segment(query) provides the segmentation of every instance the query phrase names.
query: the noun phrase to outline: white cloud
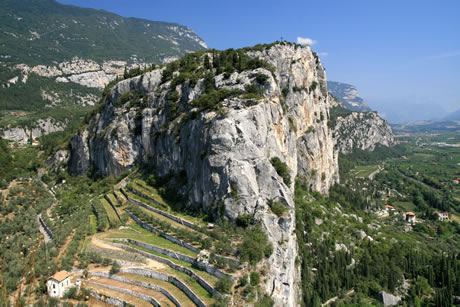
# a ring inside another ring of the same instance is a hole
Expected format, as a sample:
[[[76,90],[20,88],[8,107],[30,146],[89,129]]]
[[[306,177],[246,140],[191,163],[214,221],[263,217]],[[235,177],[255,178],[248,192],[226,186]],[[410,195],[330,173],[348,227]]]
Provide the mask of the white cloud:
[[[303,45],[309,45],[311,46],[317,43],[317,41],[310,38],[298,37],[297,38],[297,43]]]
[[[328,56],[328,52],[320,52],[317,54],[321,57],[325,57]]]

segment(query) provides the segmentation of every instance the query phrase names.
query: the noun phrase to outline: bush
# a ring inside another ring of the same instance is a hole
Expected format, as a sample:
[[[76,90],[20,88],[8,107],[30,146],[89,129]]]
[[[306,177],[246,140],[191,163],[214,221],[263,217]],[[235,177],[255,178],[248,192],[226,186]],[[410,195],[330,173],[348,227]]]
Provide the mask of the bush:
[[[231,292],[231,289],[233,285],[233,282],[230,276],[226,275],[226,276],[217,281],[216,286],[215,285],[217,291],[227,294]]]
[[[248,275],[246,274],[242,276],[239,280],[239,286],[242,287],[246,286],[248,283]]]
[[[249,214],[243,214],[239,216],[238,217],[236,221],[237,226],[244,227],[242,228],[246,228],[250,225],[253,225],[255,222],[255,220],[253,216]]]
[[[258,73],[256,77],[256,81],[260,84],[265,84],[268,79],[268,76],[264,74],[260,73]]]
[[[287,210],[287,207],[282,203],[278,201],[269,200],[268,203],[269,206],[272,212],[278,216],[282,216]]]
[[[111,268],[109,272],[111,275],[114,274],[119,273],[120,271],[120,266],[118,262],[116,261],[114,261]]]
[[[76,298],[77,289],[75,287],[71,287],[73,288],[69,288],[65,293],[64,296],[65,298],[74,299]]]
[[[291,184],[291,180],[288,167],[287,166],[285,163],[281,161],[278,157],[275,157],[270,160],[270,161],[273,166],[278,174],[278,175],[282,177],[284,182],[286,185],[290,185]]]
[[[250,264],[255,265],[265,257],[269,257],[273,251],[273,247],[269,241],[267,236],[262,229],[260,225],[256,225],[247,231],[243,242],[239,245],[239,250],[242,261],[248,261]]]
[[[260,274],[257,272],[251,272],[250,277],[250,281],[251,285],[256,286],[259,284],[260,280]]]

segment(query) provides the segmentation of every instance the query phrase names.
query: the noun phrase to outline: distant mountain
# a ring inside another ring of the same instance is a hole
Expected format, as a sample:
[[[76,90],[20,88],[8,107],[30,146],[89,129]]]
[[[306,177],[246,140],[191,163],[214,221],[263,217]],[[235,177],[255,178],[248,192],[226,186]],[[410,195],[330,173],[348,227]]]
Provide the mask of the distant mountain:
[[[206,44],[189,28],[173,23],[158,22],[135,18],[125,18],[109,12],[61,4],[53,0],[3,0],[0,15],[0,36],[2,61],[9,63],[24,63],[30,65],[49,65],[69,60],[76,56],[97,61],[112,60],[135,60],[143,62],[154,62],[159,63],[166,58],[183,56],[187,52],[206,48]]]
[[[105,11],[60,4],[54,0],[2,0],[0,14],[0,129],[4,130],[0,137],[20,140],[32,129],[37,129],[34,136],[62,129],[71,122],[85,114],[87,109],[97,102],[104,86],[117,77],[123,75],[125,70],[139,67],[144,68],[154,63],[158,64],[171,61],[187,53],[207,48],[205,42],[190,29],[179,24],[124,17]],[[26,127],[30,129],[10,130],[15,126]],[[41,125],[39,120],[46,121],[46,126]]]
[[[451,113],[445,117],[444,116],[444,120],[453,120],[460,121],[460,109],[459,109],[456,111]]]
[[[358,92],[355,86],[348,84],[332,81],[327,81],[327,86],[330,93],[341,101],[349,110],[363,112],[371,111],[371,110],[364,100],[360,97]]]

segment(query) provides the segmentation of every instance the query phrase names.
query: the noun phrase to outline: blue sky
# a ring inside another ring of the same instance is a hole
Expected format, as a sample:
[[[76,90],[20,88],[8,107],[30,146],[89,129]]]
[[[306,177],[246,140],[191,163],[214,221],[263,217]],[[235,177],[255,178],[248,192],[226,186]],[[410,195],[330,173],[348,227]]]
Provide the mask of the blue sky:
[[[314,41],[312,48],[321,55],[322,61],[327,70],[328,79],[356,85],[361,95],[371,107],[376,109],[392,121],[436,117],[460,108],[460,1],[454,0],[424,1],[396,0],[318,0],[314,1],[288,0],[282,1],[263,0],[206,1],[104,0],[59,0],[59,2],[107,10],[125,16],[180,23],[193,29],[212,48],[227,49],[272,42],[281,38],[295,42],[298,37],[309,38]]]

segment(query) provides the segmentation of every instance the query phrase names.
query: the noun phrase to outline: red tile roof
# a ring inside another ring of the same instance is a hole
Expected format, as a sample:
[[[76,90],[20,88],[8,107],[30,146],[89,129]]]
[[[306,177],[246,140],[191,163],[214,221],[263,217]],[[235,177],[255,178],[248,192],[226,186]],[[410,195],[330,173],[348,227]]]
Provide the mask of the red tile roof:
[[[54,279],[60,282],[71,276],[71,273],[68,272],[64,270],[56,273],[52,276],[47,279]]]
[[[415,213],[411,212],[406,212],[406,215],[413,216],[415,216]]]

